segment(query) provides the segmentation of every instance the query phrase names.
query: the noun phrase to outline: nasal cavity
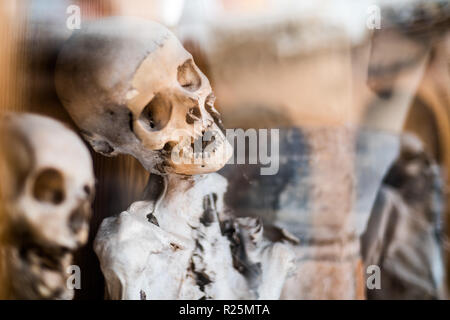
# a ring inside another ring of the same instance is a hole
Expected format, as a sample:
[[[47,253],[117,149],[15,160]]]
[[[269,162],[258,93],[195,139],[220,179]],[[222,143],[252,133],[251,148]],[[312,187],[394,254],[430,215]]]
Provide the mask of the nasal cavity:
[[[72,211],[69,218],[68,224],[70,229],[74,234],[78,234],[81,230],[86,220],[87,215],[85,211],[82,207],[79,207]]]
[[[186,115],[186,122],[189,124],[194,124],[195,121],[201,121],[201,112],[199,107],[197,106],[190,108],[187,114]]]

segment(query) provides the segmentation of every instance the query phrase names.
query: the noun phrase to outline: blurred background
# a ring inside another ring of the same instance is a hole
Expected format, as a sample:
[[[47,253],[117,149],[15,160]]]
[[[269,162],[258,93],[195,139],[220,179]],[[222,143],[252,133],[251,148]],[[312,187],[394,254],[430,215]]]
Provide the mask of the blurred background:
[[[268,235],[274,242],[281,239],[280,230],[287,230],[298,247],[299,261],[306,261],[292,281],[291,286],[300,288],[296,298],[446,299],[449,246],[447,238],[450,224],[448,187],[450,180],[450,7],[449,1],[437,0],[424,1],[406,0],[391,1],[267,0],[98,0],[3,0],[0,4],[0,110],[40,113],[55,118],[77,129],[59,101],[54,88],[54,67],[61,45],[74,32],[66,23],[74,12],[67,9],[73,4],[80,8],[80,28],[91,20],[109,16],[138,16],[160,22],[170,28],[193,55],[196,63],[210,80],[217,99],[216,108],[221,112],[226,128],[280,129],[280,169],[275,176],[260,176],[260,165],[227,165],[220,173],[228,178],[230,186],[226,198],[230,212],[238,216],[257,216],[263,220]],[[76,299],[103,299],[103,279],[91,244],[98,227],[105,217],[120,213],[139,197],[148,179],[148,174],[135,159],[128,156],[106,158],[92,152],[97,182],[90,241],[77,255],[76,262],[82,269],[82,289],[76,292]],[[347,257],[337,252],[335,262],[322,262],[316,257],[304,258],[304,248],[321,241],[353,243],[357,239],[358,254]],[[382,290],[365,290],[365,267],[378,264],[382,271]],[[345,284],[325,288],[326,279],[341,278],[349,273],[355,293],[349,293]],[[314,272],[320,266],[328,270],[305,285],[301,280]]]

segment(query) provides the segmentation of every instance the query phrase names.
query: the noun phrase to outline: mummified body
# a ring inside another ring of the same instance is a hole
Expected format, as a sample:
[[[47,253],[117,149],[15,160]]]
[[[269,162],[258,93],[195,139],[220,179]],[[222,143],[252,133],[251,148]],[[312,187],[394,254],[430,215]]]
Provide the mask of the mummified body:
[[[127,211],[103,221],[96,238],[95,247],[105,278],[109,297],[115,299],[227,299],[278,298],[293,259],[290,249],[284,244],[272,244],[262,240],[262,227],[255,219],[233,219],[224,214],[223,197],[227,184],[224,178],[212,172],[222,168],[231,156],[231,148],[221,130],[220,116],[214,108],[214,97],[208,80],[173,34],[161,25],[145,20],[126,18],[110,18],[95,22],[76,33],[65,45],[57,62],[56,86],[62,102],[86,138],[97,152],[110,156],[120,153],[130,154],[139,160],[151,174],[143,200],[132,204]]]
[[[262,227],[258,220],[249,218],[233,219],[224,215],[223,194],[226,188],[226,179],[216,174],[192,177],[168,176],[168,192],[157,206],[151,201],[134,202],[128,210],[115,217],[108,218],[103,222],[95,242],[95,249],[102,263],[102,269],[107,281],[107,291],[111,298],[116,299],[278,299],[287,273],[292,264],[291,251],[283,244],[274,245],[262,239]]]
[[[15,299],[72,299],[74,292],[67,280],[72,273],[71,268],[73,252],[87,241],[89,221],[94,188],[94,179],[92,163],[89,152],[77,135],[56,121],[45,117],[28,114],[8,114],[0,119],[2,153],[0,161],[4,175],[1,196],[4,211],[3,220],[0,224],[0,233],[4,242],[0,249],[2,265],[1,280],[4,298]]]

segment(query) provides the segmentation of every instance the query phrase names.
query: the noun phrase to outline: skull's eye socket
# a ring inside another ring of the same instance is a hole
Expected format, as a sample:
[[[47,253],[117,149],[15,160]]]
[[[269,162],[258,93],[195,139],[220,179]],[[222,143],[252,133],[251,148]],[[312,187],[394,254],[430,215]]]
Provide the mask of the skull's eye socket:
[[[164,128],[168,123],[170,119],[172,111],[172,106],[168,100],[164,99],[160,94],[156,94],[153,98],[145,107],[139,117],[139,122],[149,131],[158,131]]]
[[[193,60],[189,59],[180,66],[178,68],[177,78],[180,85],[187,90],[191,91],[195,91],[199,89],[201,85],[201,79],[195,67]]]
[[[61,204],[64,200],[65,196],[64,187],[64,178],[60,172],[54,169],[43,169],[38,175],[34,183],[33,190],[33,195],[38,201],[43,202],[50,203],[56,205]]]
[[[198,106],[194,106],[188,110],[188,112],[186,115],[186,122],[189,124],[193,124],[197,121],[201,121],[201,112]]]

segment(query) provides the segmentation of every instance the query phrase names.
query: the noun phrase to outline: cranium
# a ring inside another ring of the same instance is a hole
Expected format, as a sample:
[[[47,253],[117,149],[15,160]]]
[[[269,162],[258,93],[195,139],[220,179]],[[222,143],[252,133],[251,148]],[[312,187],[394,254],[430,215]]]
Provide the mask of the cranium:
[[[110,156],[120,153],[130,154],[139,160],[148,171],[160,173],[167,171],[184,174],[196,174],[212,172],[222,168],[231,155],[231,148],[220,129],[220,115],[214,108],[214,96],[208,79],[196,66],[190,53],[186,51],[176,37],[162,25],[149,21],[136,18],[116,18],[99,20],[84,27],[67,41],[59,55],[55,79],[58,94],[63,104],[88,141],[97,152]],[[203,152],[198,148],[203,143]]]
[[[2,202],[5,212],[5,221],[2,225],[2,235],[6,240],[6,244],[1,250],[9,280],[8,295],[13,298],[24,299],[71,299],[74,292],[67,287],[66,282],[71,273],[66,270],[71,264],[73,252],[87,241],[91,206],[94,190],[94,179],[92,162],[89,152],[77,135],[56,121],[42,116],[27,114],[8,114],[1,119],[2,165],[2,173],[5,184],[2,189]]]

